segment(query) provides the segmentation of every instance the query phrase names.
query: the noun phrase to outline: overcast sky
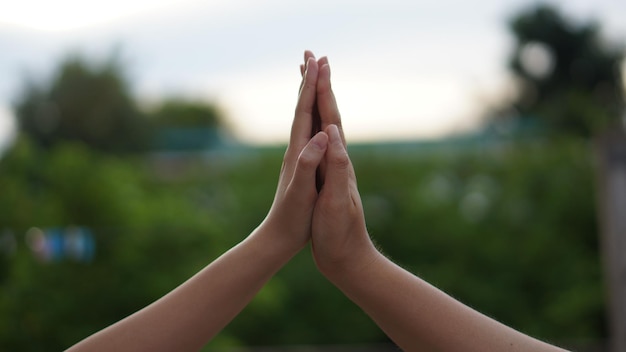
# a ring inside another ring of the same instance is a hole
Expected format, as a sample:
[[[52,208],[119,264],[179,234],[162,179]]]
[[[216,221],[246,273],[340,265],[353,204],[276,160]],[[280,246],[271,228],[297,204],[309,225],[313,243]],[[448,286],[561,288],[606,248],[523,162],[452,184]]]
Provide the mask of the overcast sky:
[[[137,0],[80,1],[72,0],[20,0],[3,3],[0,14],[0,144],[7,142],[11,124],[11,108],[25,76],[44,80],[67,53],[78,52],[95,60],[103,60],[116,50],[126,67],[136,95],[144,102],[151,102],[170,95],[194,97],[217,103],[223,109],[236,136],[247,143],[284,142],[288,134],[299,82],[298,66],[304,49],[314,50],[316,54],[329,56],[335,89],[349,140],[382,140],[436,137],[474,127],[479,109],[511,92],[505,62],[513,44],[505,23],[511,15],[535,2],[519,0],[431,1],[402,0],[366,1],[213,0]],[[623,42],[626,37],[626,0],[570,0],[551,2],[576,19],[599,19],[608,37]]]

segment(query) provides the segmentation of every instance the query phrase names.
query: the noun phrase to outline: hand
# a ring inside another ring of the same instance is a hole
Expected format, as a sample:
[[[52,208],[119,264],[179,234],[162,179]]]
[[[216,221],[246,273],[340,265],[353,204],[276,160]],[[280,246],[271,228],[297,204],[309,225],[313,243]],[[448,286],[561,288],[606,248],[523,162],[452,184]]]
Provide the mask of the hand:
[[[355,173],[346,149],[346,144],[341,127],[341,120],[330,81],[330,68],[326,58],[322,58],[318,63],[319,71],[317,86],[317,104],[322,128],[329,137],[327,150],[322,163],[322,185],[313,214],[312,231],[312,248],[315,261],[321,272],[327,276],[346,270],[354,269],[358,270],[372,262],[376,257],[377,252],[368,235],[363,212],[362,204],[358,190]]]
[[[331,123],[337,123],[341,132],[341,123],[338,111],[323,122],[320,117],[318,105],[316,100],[313,110],[311,136],[312,136],[321,131]],[[319,192],[324,181],[324,176],[326,168],[326,164],[325,159],[323,159],[316,173],[316,185],[318,192]],[[304,60],[305,64],[300,64],[300,71],[302,76],[304,77],[305,67],[306,62],[311,58],[315,58],[314,54],[307,49],[304,54]],[[318,59],[318,68],[328,64],[328,60],[325,56]],[[322,99],[324,102],[336,105],[332,92],[330,92],[330,96],[326,100]],[[341,134],[345,146],[345,140],[343,136],[343,132]]]
[[[327,149],[328,136],[323,131],[311,136],[312,124],[314,112],[318,74],[318,64],[312,54],[306,59],[306,65],[303,69],[303,77],[293,122],[289,144],[285,154],[274,201],[268,214],[261,226],[267,229],[276,236],[277,244],[284,244],[295,250],[299,250],[306,245],[311,235],[311,222],[313,211],[318,195],[315,184],[316,171]]]

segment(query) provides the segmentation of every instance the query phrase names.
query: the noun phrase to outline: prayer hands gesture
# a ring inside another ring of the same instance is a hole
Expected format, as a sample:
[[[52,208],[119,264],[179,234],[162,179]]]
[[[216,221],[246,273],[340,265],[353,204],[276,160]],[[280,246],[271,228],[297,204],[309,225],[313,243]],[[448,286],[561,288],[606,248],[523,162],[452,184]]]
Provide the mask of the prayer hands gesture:
[[[69,351],[197,351],[234,318],[272,276],[311,240],[314,261],[325,277],[362,308],[399,347],[406,351],[564,351],[520,333],[462,304],[421,279],[398,266],[378,252],[368,235],[354,169],[348,155],[339,112],[331,85],[329,64],[327,58],[316,59],[311,51],[306,51],[301,69],[302,78],[290,138],[281,169],[275,198],[266,218],[249,236],[171,292],[145,308],[72,346]]]

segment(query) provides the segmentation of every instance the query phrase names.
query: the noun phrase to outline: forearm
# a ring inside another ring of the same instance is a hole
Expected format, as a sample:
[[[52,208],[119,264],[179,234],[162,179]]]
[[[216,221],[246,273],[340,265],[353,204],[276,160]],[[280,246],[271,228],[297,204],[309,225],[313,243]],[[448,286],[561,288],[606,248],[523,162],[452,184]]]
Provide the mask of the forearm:
[[[328,275],[329,279],[366,312],[397,345],[406,351],[563,351],[558,348],[549,345],[520,333],[464,305],[433,286],[396,265],[376,251],[367,255],[369,259],[360,261],[367,264],[357,270],[338,272]]]
[[[184,283],[157,301],[140,311],[75,345],[69,351],[87,351],[104,350],[127,351],[147,350],[154,351],[197,351],[230,322],[246,305],[269,279],[296,253],[297,249],[281,246],[270,238],[274,235],[267,230],[259,228],[241,243],[231,249]]]

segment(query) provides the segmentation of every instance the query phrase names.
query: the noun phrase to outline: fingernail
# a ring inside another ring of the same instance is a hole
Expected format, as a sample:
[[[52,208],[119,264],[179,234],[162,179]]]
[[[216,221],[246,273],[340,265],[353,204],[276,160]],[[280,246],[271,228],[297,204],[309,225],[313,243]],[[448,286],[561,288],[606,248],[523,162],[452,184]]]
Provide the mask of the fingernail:
[[[307,69],[308,70],[309,67],[311,62],[315,61],[315,59],[311,57],[311,58],[308,59],[306,63],[306,68],[305,73]]]
[[[334,124],[330,124],[332,125],[329,125],[329,135],[331,142],[335,142],[341,139],[340,138],[338,127]]]
[[[330,74],[331,74],[330,70],[330,66],[328,64],[324,64],[320,69],[320,73],[322,71],[328,71],[328,74],[327,74],[330,79]]]
[[[322,150],[326,148],[328,143],[328,136],[326,133],[322,132],[318,132],[314,137],[312,141],[313,144],[317,147]]]

